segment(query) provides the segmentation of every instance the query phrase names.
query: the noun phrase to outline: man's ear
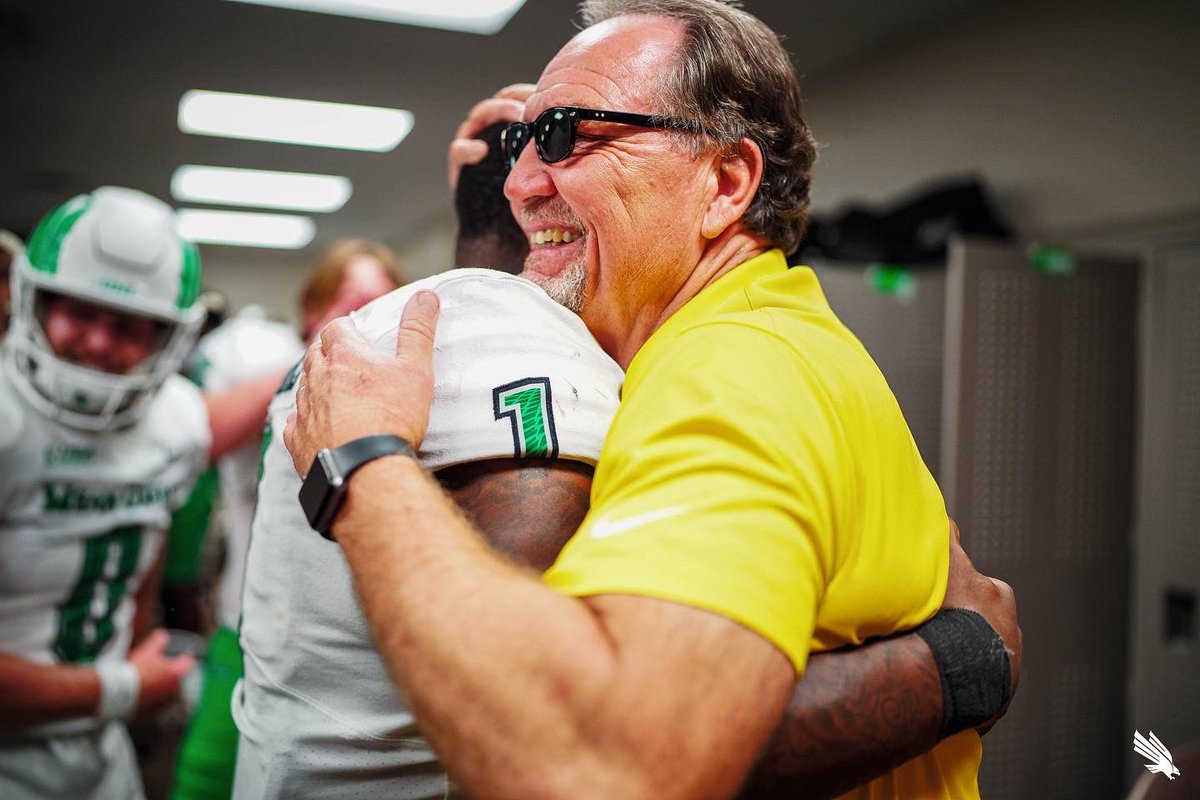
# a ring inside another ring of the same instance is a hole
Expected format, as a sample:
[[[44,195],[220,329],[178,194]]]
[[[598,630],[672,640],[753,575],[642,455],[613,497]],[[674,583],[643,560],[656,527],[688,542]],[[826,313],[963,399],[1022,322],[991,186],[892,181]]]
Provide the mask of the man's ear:
[[[759,146],[749,138],[742,138],[733,154],[715,155],[714,172],[715,183],[714,192],[704,216],[701,229],[702,235],[708,239],[715,239],[727,230],[729,226],[743,217],[757,193],[763,174],[763,157]]]

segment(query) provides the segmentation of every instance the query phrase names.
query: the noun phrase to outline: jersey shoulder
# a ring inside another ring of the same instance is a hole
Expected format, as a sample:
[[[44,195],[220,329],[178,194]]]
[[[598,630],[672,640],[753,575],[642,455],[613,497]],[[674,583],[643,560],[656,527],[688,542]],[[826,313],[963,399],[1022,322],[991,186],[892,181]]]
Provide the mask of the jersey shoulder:
[[[365,337],[380,349],[394,349],[401,312],[411,295],[422,288],[437,292],[441,305],[434,350],[435,395],[421,456],[427,467],[434,468],[488,458],[543,456],[572,458],[593,464],[619,401],[623,372],[600,348],[579,317],[552,301],[540,288],[525,279],[486,269],[458,269],[406,286],[366,306],[352,318]]]
[[[579,317],[549,298],[542,289],[526,279],[493,270],[474,268],[460,268],[409,284],[373,301],[350,315],[359,331],[377,347],[393,348],[403,308],[414,293],[423,289],[437,292],[441,303],[435,349],[456,347],[466,338],[487,352],[510,353],[515,347],[527,353],[555,354],[569,349],[573,357],[592,360],[609,373],[616,365],[599,347]]]

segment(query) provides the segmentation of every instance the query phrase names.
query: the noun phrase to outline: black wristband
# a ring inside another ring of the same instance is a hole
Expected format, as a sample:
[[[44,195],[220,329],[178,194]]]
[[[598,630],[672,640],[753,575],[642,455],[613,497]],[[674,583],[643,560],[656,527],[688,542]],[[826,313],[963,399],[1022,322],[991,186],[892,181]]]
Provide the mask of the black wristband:
[[[979,613],[967,609],[949,608],[941,611],[914,631],[928,644],[938,668],[943,692],[943,720],[940,738],[945,738],[961,731],[979,726],[995,715],[1009,699],[1011,691],[1010,663],[1002,638]]]

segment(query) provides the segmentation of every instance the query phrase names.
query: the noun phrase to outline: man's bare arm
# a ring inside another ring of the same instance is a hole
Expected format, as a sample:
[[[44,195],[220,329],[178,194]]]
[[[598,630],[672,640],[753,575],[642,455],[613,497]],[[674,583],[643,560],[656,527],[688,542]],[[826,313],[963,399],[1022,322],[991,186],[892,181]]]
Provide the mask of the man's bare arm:
[[[942,690],[937,667],[925,642],[916,634],[906,634],[848,649],[811,656],[803,679],[797,684],[788,709],[739,796],[745,800],[775,800],[834,797],[867,782],[930,750],[937,743],[942,723]],[[466,464],[438,472],[438,479],[493,547],[518,564],[544,571],[586,515],[592,469],[578,462],[500,459]],[[990,621],[1005,629],[1002,618],[1016,618],[1011,595],[986,595],[987,579],[975,572],[957,544],[951,563],[947,607],[972,606],[985,611]]]
[[[936,666],[925,643],[913,634],[848,650],[811,656],[804,679],[796,686],[788,712],[763,753],[761,761],[740,796],[749,800],[835,796],[878,776],[935,746],[942,720],[941,687]],[[587,513],[592,468],[576,462],[535,459],[498,459],[461,465],[440,471],[437,478],[491,545],[515,563],[541,570],[547,569]]]
[[[459,784],[475,797],[531,799],[570,796],[727,798],[736,788],[785,707],[795,673],[785,656],[766,640],[730,620],[696,609],[643,597],[603,596],[582,601],[550,590],[534,576],[496,555],[413,460],[385,457],[357,472],[334,532],[342,544],[383,659],[409,695],[422,729]]]

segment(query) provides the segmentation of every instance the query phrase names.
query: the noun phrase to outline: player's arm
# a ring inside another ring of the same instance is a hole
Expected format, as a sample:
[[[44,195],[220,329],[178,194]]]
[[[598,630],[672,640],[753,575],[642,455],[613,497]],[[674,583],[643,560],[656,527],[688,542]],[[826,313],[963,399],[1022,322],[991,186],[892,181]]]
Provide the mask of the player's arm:
[[[0,653],[0,732],[11,733],[38,724],[77,717],[86,717],[96,713],[100,696],[100,682],[95,669],[78,666],[50,666],[35,663],[14,655]]]
[[[237,384],[222,392],[205,393],[204,398],[208,413],[211,440],[209,459],[211,463],[260,436],[271,400],[288,370],[284,369]]]
[[[938,667],[926,642],[918,634],[908,633],[854,648],[811,656],[804,676],[795,689],[789,708],[739,796],[744,800],[784,800],[838,796],[889,771],[932,748],[944,734],[943,687]],[[977,572],[960,545],[957,526],[951,521],[950,561],[947,591],[942,609],[967,609],[979,613],[1000,636],[1009,652],[1011,693],[1015,692],[1020,672],[1022,639],[1017,619],[1015,596],[1008,585]],[[979,664],[963,665],[959,668],[983,683],[995,679],[994,670]],[[978,730],[984,734],[1006,711],[1007,703]],[[986,632],[981,632],[980,649],[992,644]]]
[[[911,634],[866,644],[854,649],[811,656],[804,676],[796,686],[787,711],[738,797],[744,800],[775,800],[834,797],[877,777],[932,748],[938,742],[942,719],[942,691],[937,667],[927,646],[917,635]]]
[[[12,654],[0,653],[0,733],[10,733],[46,723],[99,715],[104,694],[100,671],[90,666],[39,664]],[[131,707],[117,716],[125,716],[160,707],[171,701],[178,693],[180,680],[195,664],[190,654],[167,659],[163,654],[167,641],[167,633],[161,629],[153,632],[129,654],[129,662],[136,675]]]
[[[519,565],[543,571],[551,565],[566,542],[580,525],[587,512],[593,468],[575,460],[527,458],[522,459],[495,459],[467,463],[438,471],[436,476],[467,518],[495,550]]]

